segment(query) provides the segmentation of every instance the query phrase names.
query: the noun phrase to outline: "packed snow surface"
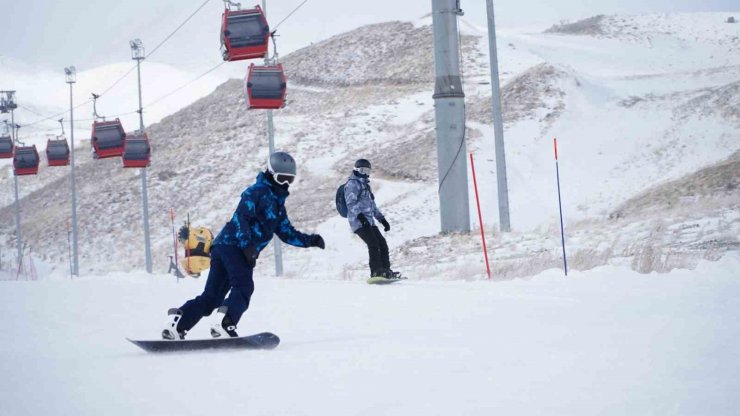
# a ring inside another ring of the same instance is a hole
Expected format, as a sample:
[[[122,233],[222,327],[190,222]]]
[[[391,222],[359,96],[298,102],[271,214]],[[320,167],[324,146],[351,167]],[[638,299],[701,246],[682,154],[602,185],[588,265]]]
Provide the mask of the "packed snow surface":
[[[146,354],[124,338],[156,339],[167,310],[200,292],[205,279],[176,282],[171,276],[126,274],[30,282],[1,282],[0,314],[6,317],[0,349],[0,401],[3,415],[380,415],[603,414],[737,415],[740,367],[739,282],[740,256],[733,253],[716,262],[701,262],[695,271],[675,270],[668,274],[640,274],[626,268],[606,266],[565,276],[553,268],[530,279],[501,282],[403,282],[388,286],[371,286],[355,281],[311,281],[258,277],[252,305],[238,326],[242,334],[271,331],[281,336],[282,344],[274,351],[191,352],[167,355]],[[192,338],[207,337],[208,317],[188,335]]]

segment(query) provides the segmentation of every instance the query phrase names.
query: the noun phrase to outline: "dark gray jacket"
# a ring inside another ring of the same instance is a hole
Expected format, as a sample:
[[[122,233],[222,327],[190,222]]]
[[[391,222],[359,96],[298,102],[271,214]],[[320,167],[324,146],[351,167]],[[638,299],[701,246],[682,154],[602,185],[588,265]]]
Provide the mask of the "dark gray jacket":
[[[374,219],[381,220],[384,216],[375,203],[373,194],[370,187],[368,178],[356,175],[354,171],[349,177],[344,189],[346,202],[348,210],[347,218],[353,232],[357,231],[362,226],[357,216],[361,213],[365,216],[371,226],[375,224]]]

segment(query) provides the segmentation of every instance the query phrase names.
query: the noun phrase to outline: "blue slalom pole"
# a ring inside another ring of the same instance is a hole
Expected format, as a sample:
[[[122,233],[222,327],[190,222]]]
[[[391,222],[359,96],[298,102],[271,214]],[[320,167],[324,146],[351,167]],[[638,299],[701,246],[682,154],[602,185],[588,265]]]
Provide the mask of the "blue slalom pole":
[[[559,172],[558,159],[557,144],[557,140],[558,139],[554,138],[554,146],[556,167],[558,198],[560,217],[561,238],[563,254],[564,268],[565,275],[566,277],[568,272],[567,263],[564,235],[563,217],[562,210],[561,194],[560,185]]]

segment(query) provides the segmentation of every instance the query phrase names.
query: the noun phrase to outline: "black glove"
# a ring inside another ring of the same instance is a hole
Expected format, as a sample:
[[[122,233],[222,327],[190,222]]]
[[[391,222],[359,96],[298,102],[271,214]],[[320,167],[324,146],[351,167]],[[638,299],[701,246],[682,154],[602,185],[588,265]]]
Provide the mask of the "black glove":
[[[365,214],[360,213],[357,217],[357,218],[361,224],[362,227],[370,227],[369,221],[367,219],[364,215]]]
[[[242,250],[244,256],[249,267],[254,268],[259,254],[256,249],[256,248],[252,246],[249,246],[243,249]]]
[[[187,225],[184,225],[179,229],[178,234],[178,240],[181,242],[185,242],[188,240],[189,236],[189,229]]]
[[[385,233],[386,231],[387,233],[390,229],[391,228],[389,224],[385,218],[382,218],[378,221],[383,225]]]
[[[315,234],[311,236],[310,243],[309,247],[317,247],[321,249],[325,249],[325,243],[322,237],[318,234]]]

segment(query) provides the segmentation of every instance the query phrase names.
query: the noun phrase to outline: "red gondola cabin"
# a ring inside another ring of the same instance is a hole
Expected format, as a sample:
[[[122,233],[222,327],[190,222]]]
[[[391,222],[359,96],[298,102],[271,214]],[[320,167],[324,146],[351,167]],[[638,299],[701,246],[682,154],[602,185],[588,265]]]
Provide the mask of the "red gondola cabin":
[[[246,90],[248,109],[277,109],[282,108],[285,104],[286,88],[287,84],[283,70],[282,63],[275,66],[258,66],[251,63],[246,81]]]
[[[14,172],[16,176],[27,175],[34,175],[38,173],[40,158],[35,145],[31,146],[17,146],[14,153],[13,162]]]
[[[70,149],[66,139],[55,140],[49,139],[47,141],[46,154],[48,166],[67,166],[70,162]]]
[[[93,149],[94,158],[101,158],[118,157],[122,155],[124,150],[124,143],[126,135],[119,119],[111,121],[94,122],[92,128],[91,144]]]
[[[14,144],[12,138],[9,136],[0,136],[0,159],[8,159],[13,157]]]
[[[139,135],[135,134],[127,134],[125,141],[125,147],[122,159],[124,168],[145,168],[150,165],[151,149],[147,134],[144,133]]]
[[[222,17],[221,40],[223,52],[223,59],[226,61],[235,61],[248,59],[263,58],[267,53],[270,34],[269,27],[265,16],[259,5],[253,9],[241,10],[231,10],[225,9]]]

